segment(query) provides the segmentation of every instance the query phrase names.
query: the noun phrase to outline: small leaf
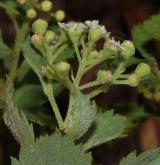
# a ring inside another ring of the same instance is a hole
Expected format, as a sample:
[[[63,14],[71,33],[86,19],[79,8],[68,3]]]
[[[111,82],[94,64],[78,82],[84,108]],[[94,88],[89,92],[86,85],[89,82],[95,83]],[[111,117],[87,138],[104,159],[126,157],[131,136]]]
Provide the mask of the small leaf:
[[[107,111],[103,113],[101,112],[100,112],[97,114],[96,119],[94,123],[93,127],[91,127],[91,133],[84,143],[85,143],[84,146],[85,150],[87,150],[94,147],[112,140],[122,136],[125,128],[126,126],[126,118],[122,116],[118,115],[113,115],[113,111]],[[88,136],[87,134],[86,136]]]
[[[125,158],[122,159],[120,163],[120,165],[159,165],[160,163],[160,149],[154,149],[152,150],[147,151],[143,153],[142,153],[136,157],[136,153],[135,152],[131,153]]]
[[[91,102],[88,97],[83,94],[78,90],[75,90],[74,94],[71,96],[70,97],[70,104],[67,117],[65,122],[66,128],[66,132],[75,139],[77,139],[81,137],[81,136],[87,132],[93,121],[95,117],[96,112],[96,108],[94,104],[92,106]]]
[[[19,112],[17,108],[14,106],[13,101],[13,89],[8,89],[7,101],[6,110],[3,117],[4,117],[5,124],[6,124],[11,131],[13,135],[17,141],[20,145],[29,144],[33,142],[34,142],[34,137],[33,128],[31,124],[30,126],[25,116],[22,112]]]
[[[22,147],[20,151],[19,162],[19,163],[14,159],[12,159],[12,165],[65,165],[91,165],[91,154],[89,153],[85,153],[81,146],[75,146],[75,145],[67,136],[63,136],[58,133],[54,133],[54,134],[50,136],[40,137],[40,139],[36,140],[36,142],[31,145],[27,145]]]

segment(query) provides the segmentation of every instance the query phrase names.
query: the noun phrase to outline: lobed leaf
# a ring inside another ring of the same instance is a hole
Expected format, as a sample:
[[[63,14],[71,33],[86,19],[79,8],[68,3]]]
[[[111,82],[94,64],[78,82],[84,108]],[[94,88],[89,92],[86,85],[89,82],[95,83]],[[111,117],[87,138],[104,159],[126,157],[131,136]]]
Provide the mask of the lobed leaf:
[[[150,150],[140,154],[141,155],[136,156],[136,153],[135,152],[131,153],[125,158],[122,159],[120,163],[120,165],[159,165],[160,163],[160,149],[153,149],[151,150]]]
[[[90,165],[91,163],[91,154],[89,153],[85,153],[81,146],[75,146],[75,144],[66,136],[62,136],[62,135],[58,133],[54,133],[54,134],[50,136],[40,137],[40,139],[36,140],[36,142],[30,145],[23,146],[20,151],[19,161],[15,160],[17,159],[12,159],[12,165]]]
[[[92,127],[90,128],[93,129],[89,131],[87,135],[86,133],[86,140],[84,136],[85,141],[84,142],[83,141],[85,150],[87,150],[112,140],[122,136],[125,128],[126,128],[127,122],[125,117],[118,115],[113,115],[113,111],[107,111],[103,113],[101,112],[99,112],[96,116],[96,118]]]
[[[13,135],[17,141],[20,145],[29,144],[34,142],[34,134],[32,125],[29,124],[24,114],[15,107],[13,101],[13,89],[9,89],[7,95],[8,93],[7,97],[6,110],[3,117],[4,117],[4,121],[5,123],[11,131]]]

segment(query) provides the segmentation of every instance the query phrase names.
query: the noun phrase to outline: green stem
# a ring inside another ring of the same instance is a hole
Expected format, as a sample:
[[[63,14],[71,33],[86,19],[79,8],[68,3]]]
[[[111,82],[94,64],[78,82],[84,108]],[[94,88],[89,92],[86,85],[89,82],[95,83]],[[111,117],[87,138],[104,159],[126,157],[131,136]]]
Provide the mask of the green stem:
[[[60,53],[64,51],[64,50],[67,46],[67,44],[65,44],[61,46],[53,55],[52,57],[51,55],[51,64],[55,61]]]
[[[84,51],[86,47],[83,36],[81,39],[81,44]]]
[[[12,83],[15,79],[17,75],[17,74],[19,59],[21,52],[22,45],[24,42],[24,40],[28,32],[29,27],[28,22],[23,24],[21,29],[17,31],[17,34],[15,42],[15,47],[12,55],[13,61],[12,59],[12,64],[9,74],[8,78],[9,78]]]
[[[73,43],[73,44],[77,57],[79,64],[81,61],[81,56],[79,51],[78,46],[76,43]]]
[[[83,57],[83,58],[79,64],[79,66],[76,77],[74,81],[75,86],[78,87],[81,79],[84,74],[86,71],[85,70],[86,62],[86,58],[87,56],[90,52],[92,48],[93,44],[94,43],[90,43],[88,47],[88,49],[86,49],[84,54]]]
[[[95,86],[100,85],[100,82],[96,80],[91,82],[90,82],[83,85],[79,87],[80,89],[81,90]]]
[[[124,63],[122,61],[118,66],[114,74],[114,79],[116,79],[125,71],[124,68]]]
[[[64,41],[60,40],[51,48],[51,52],[52,54],[55,53],[56,49],[64,43]]]
[[[87,95],[90,99],[96,96],[101,93],[106,91],[110,86],[110,84],[105,84],[99,87],[95,90],[91,92],[88,94]]]
[[[115,82],[114,80],[112,84],[117,85],[129,85],[129,81],[127,80],[115,80]]]
[[[84,72],[83,73],[84,69],[84,65],[82,60],[81,62],[78,69],[77,74],[74,80],[74,83],[76,87],[78,87],[82,76],[83,76]]]
[[[52,109],[54,113],[58,123],[60,130],[63,130],[64,128],[64,123],[58,107],[54,96],[53,91],[52,81],[50,80],[48,80],[47,84],[43,84],[44,91],[47,96],[52,107]]]

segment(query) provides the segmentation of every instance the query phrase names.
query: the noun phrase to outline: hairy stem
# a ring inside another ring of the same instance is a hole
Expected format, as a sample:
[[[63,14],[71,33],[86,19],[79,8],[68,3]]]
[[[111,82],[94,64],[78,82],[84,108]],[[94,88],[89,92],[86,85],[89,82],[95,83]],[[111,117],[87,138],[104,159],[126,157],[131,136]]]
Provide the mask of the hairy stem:
[[[43,84],[44,91],[47,96],[52,107],[52,109],[54,113],[58,123],[60,130],[63,130],[64,128],[64,123],[61,115],[57,104],[54,96],[53,91],[52,81],[50,80],[48,80],[47,84],[45,84],[47,83]]]
[[[21,52],[22,45],[24,42],[24,40],[28,32],[29,28],[28,22],[26,23],[24,23],[21,28],[21,30],[20,28],[17,32],[17,34],[15,42],[15,47],[12,54],[13,61],[12,59],[12,64],[8,77],[12,83],[14,81],[17,75],[17,74],[19,59]]]
[[[76,43],[73,43],[73,44],[77,57],[79,64],[81,61],[81,56],[79,51],[78,46]]]

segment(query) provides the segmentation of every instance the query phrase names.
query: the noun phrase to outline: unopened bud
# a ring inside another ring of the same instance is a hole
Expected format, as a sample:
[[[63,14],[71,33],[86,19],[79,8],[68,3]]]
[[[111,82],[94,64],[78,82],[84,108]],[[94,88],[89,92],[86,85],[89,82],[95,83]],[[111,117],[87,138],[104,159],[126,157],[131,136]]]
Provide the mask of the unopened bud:
[[[65,12],[62,10],[58,10],[55,14],[55,18],[56,20],[61,22],[62,21],[64,20],[65,16]]]
[[[97,59],[99,57],[99,53],[95,50],[93,51],[91,51],[88,57],[88,59]]]
[[[35,34],[31,37],[31,41],[33,45],[37,48],[41,47],[43,44],[43,39],[44,39],[42,35],[36,34]]]
[[[25,4],[26,2],[26,0],[17,0],[17,2],[21,5]]]
[[[32,26],[33,32],[37,34],[44,35],[48,27],[48,25],[47,21],[46,21],[42,19],[37,19],[33,24]]]
[[[27,10],[27,17],[30,19],[32,19],[36,17],[37,13],[35,9],[31,8],[32,9]]]
[[[110,70],[106,71],[107,70],[99,70],[97,74],[97,80],[101,82],[101,83],[105,83],[111,81],[113,77],[113,76]]]
[[[144,63],[140,63],[140,65],[139,63],[135,71],[135,72],[139,78],[143,78],[148,76],[150,74],[151,70],[150,66],[148,64]]]
[[[140,80],[139,81],[139,77],[135,74],[131,74],[128,79],[129,84],[127,85],[133,86],[137,86],[138,85]]]
[[[64,79],[68,77],[69,75],[70,69],[71,67],[69,63],[62,61],[57,63],[53,66],[55,70],[55,71],[58,75],[60,77]]]
[[[107,56],[117,55],[119,51],[118,47],[115,45],[109,42],[107,42],[104,44],[103,53],[104,51],[104,56],[109,57]]]
[[[130,41],[129,40],[125,40],[121,45],[121,47],[124,49],[120,51],[120,55],[125,59],[128,59],[135,54],[135,48],[134,44]]]
[[[45,36],[45,40],[46,38],[47,42],[49,42],[55,38],[55,33],[53,31],[49,30],[47,32],[46,30]]]
[[[41,3],[41,7],[43,11],[48,12],[52,9],[52,2],[48,0],[46,0]]]

